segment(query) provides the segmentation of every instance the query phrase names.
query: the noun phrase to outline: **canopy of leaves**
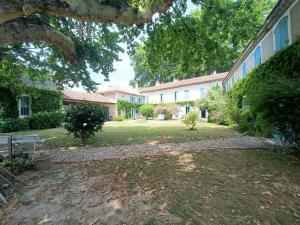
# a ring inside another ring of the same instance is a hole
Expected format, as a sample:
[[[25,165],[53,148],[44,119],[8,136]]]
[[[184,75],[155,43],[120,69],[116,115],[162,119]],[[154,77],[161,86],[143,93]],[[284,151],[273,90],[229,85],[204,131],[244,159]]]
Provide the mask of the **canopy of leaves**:
[[[64,85],[72,86],[80,84],[88,90],[95,90],[96,84],[90,77],[91,71],[102,75],[109,80],[109,73],[114,72],[113,63],[119,60],[118,54],[124,51],[119,44],[125,42],[130,44],[140,31],[136,24],[141,25],[151,20],[152,15],[156,12],[163,12],[167,10],[173,1],[169,0],[120,0],[56,1],[48,0],[42,1],[0,0],[0,77],[1,81],[0,85],[6,87],[10,85],[15,87],[22,84],[21,78],[25,77],[41,80],[52,80],[62,87]]]
[[[147,40],[142,45],[137,48],[136,55],[132,56],[135,74],[135,82],[140,86],[149,86],[154,84],[156,80],[163,82],[168,82],[175,78],[180,79],[184,79],[207,74],[211,74],[214,71],[223,72],[229,70],[234,62],[249,42],[254,38],[264,22],[265,16],[269,13],[276,1],[274,0],[209,0],[202,2],[202,8],[192,12],[191,15],[172,18],[167,14],[149,31]]]

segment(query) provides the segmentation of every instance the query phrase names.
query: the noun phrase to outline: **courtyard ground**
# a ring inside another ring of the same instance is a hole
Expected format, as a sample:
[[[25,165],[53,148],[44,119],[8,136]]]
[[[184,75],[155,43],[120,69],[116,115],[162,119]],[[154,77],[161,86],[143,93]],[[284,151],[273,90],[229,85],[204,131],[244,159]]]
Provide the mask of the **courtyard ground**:
[[[54,164],[53,168],[40,171],[28,171],[20,177],[29,184],[23,188],[24,194],[9,198],[9,206],[0,206],[0,224],[12,225],[21,224],[27,225],[40,224],[66,224],[75,225],[79,224],[96,225],[111,224],[145,224],[149,225],[162,224],[229,224],[280,224],[295,225],[300,223],[300,160],[294,157],[266,150],[210,150],[199,152],[186,152],[168,156],[156,156],[119,160],[102,160],[97,162],[65,164]]]
[[[27,134],[39,134],[46,141],[35,154],[35,160],[42,160],[36,164],[37,168],[20,174],[19,177],[27,183],[17,195],[10,192],[9,205],[0,205],[0,224],[11,225],[21,224],[28,225],[38,224],[53,225],[60,224],[115,225],[119,224],[150,225],[167,224],[174,225],[211,224],[281,224],[300,224],[300,159],[293,156],[276,152],[277,146],[263,139],[244,136],[227,127],[211,124],[201,123],[197,131],[190,131],[178,121],[126,121],[121,123],[111,122],[105,124],[103,132],[98,133],[88,146],[82,147],[61,128],[39,131],[21,132]]]

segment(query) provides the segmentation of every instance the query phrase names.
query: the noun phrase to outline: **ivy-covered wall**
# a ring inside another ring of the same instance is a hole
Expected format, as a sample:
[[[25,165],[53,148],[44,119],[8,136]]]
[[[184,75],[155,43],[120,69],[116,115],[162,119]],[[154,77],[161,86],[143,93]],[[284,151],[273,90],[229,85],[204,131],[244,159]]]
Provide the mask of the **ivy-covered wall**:
[[[243,79],[238,82],[235,87],[231,89],[226,93],[227,99],[227,106],[225,110],[229,123],[237,123],[242,131],[252,134],[267,136],[275,133],[283,137],[287,140],[300,146],[300,57],[300,40],[292,45],[278,52],[267,61],[256,68]]]
[[[40,112],[51,112],[60,111],[62,108],[62,95],[58,90],[53,90],[39,89],[31,87],[24,87],[17,90],[11,90],[7,88],[0,87],[0,118],[16,118],[19,116],[18,107],[18,102],[21,95],[27,95],[31,96],[31,111],[33,115]]]
[[[32,114],[34,114],[40,112],[47,112],[60,111],[62,108],[62,95],[59,91],[53,90],[44,90],[32,88],[27,88],[24,92],[23,94],[27,94],[31,96],[31,106]]]
[[[118,100],[117,103],[118,116],[119,114],[120,116],[122,112],[125,112],[125,116],[126,118],[130,118],[131,114],[131,109],[134,108],[138,110],[139,110],[140,106],[144,105],[140,103],[138,103],[130,102],[122,100]]]

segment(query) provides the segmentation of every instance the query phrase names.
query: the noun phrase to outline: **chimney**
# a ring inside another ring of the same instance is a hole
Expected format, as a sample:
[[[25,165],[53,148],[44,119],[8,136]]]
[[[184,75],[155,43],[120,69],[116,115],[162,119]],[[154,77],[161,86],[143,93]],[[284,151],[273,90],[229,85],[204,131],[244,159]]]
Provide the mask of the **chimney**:
[[[175,83],[179,80],[178,79],[174,78],[173,81],[173,83]]]
[[[160,84],[160,82],[158,81],[156,81],[156,86],[159,86]]]
[[[213,75],[217,74],[216,70],[214,70]]]

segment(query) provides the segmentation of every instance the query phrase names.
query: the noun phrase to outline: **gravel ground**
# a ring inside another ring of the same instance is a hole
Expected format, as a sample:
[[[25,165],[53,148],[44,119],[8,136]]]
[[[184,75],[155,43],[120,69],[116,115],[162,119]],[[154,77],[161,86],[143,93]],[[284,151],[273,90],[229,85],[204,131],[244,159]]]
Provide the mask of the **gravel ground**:
[[[98,148],[74,148],[51,150],[42,150],[35,153],[34,158],[39,159],[48,159],[54,163],[96,161],[106,159],[116,159],[135,158],[144,156],[167,155],[177,154],[181,152],[192,151],[197,151],[218,149],[222,150],[239,149],[272,149],[277,148],[280,146],[271,140],[253,137],[243,136],[245,137],[211,140],[205,140],[193,142],[180,143],[158,144],[131,145],[125,146],[104,147]]]

